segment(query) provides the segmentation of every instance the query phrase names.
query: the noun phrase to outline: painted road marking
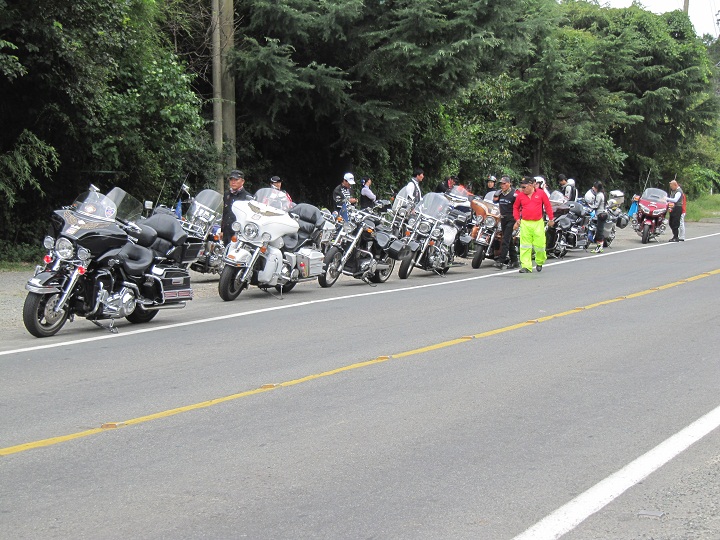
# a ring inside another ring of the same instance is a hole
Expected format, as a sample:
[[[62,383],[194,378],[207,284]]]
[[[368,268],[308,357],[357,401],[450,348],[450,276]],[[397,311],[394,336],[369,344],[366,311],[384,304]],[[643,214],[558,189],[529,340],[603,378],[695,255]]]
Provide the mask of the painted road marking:
[[[599,302],[567,311],[477,334],[458,338],[411,350],[356,363],[331,370],[280,383],[265,384],[258,388],[223,397],[160,412],[124,421],[103,423],[101,427],[72,434],[40,440],[0,449],[0,457],[38,448],[45,447],[101,433],[109,429],[116,429],[135,425],[217,405],[223,403],[303,383],[392,360],[404,358],[424,353],[467,343],[473,340],[485,338],[554,320],[558,318],[568,316],[617,302],[665,290],[712,276],[720,274],[720,268],[685,279],[629,295]]]

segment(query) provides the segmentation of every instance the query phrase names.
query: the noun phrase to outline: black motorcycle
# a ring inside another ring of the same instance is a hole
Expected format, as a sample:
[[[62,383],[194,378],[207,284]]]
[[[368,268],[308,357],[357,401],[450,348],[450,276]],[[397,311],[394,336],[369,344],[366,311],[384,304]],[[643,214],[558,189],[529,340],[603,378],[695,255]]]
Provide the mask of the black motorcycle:
[[[318,281],[321,287],[331,287],[343,273],[369,283],[382,283],[388,280],[394,269],[396,260],[388,253],[388,248],[397,238],[387,229],[382,226],[383,221],[381,217],[370,211],[348,207],[348,221],[343,221],[332,244],[327,250],[323,263],[323,273],[318,276]],[[381,212],[387,209],[391,204],[387,201],[379,201],[374,209]]]
[[[184,307],[193,296],[189,274],[184,266],[197,259],[202,243],[188,241],[188,236],[174,216],[158,214],[140,222],[142,204],[119,188],[114,188],[105,196],[92,186],[90,190],[78,196],[71,206],[55,211],[50,220],[50,233],[43,241],[48,252],[26,285],[28,291],[23,310],[23,320],[28,332],[37,337],[53,336],[77,314],[102,327],[100,320],[111,320],[107,330],[115,332],[115,319],[124,317],[133,324],[151,321],[160,309]]]

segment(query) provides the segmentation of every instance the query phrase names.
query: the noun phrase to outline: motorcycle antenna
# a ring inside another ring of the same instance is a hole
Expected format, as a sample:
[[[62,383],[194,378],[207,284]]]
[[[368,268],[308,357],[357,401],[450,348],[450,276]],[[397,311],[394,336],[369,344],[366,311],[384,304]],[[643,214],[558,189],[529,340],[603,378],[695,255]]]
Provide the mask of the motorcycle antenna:
[[[652,170],[652,168],[650,168],[648,172],[648,174],[646,178],[645,185],[644,183],[643,192],[647,187],[647,183],[648,185],[650,175]]]

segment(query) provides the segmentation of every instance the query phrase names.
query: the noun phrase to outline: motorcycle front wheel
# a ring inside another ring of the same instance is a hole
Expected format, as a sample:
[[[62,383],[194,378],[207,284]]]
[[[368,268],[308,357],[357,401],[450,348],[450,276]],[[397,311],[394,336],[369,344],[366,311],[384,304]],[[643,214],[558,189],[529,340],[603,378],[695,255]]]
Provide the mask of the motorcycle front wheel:
[[[385,270],[378,270],[370,277],[370,281],[374,283],[383,283],[387,281],[391,276],[395,266],[395,259],[389,258],[391,257],[387,257],[382,261],[388,264],[389,268]]]
[[[650,234],[650,224],[645,224],[643,228],[642,236],[641,241],[642,244],[646,244],[649,242]]]
[[[479,244],[477,244],[475,253],[472,260],[472,268],[476,269],[480,267],[486,255],[487,246]]]
[[[241,282],[240,278],[241,274],[241,269],[233,266],[226,265],[221,274],[218,286],[218,291],[221,298],[225,301],[231,301],[237,298],[245,287],[245,283]]]
[[[398,273],[398,277],[401,279],[407,279],[410,275],[416,263],[420,256],[420,252],[419,251],[416,253],[408,256],[402,260]]]
[[[342,273],[341,262],[343,254],[341,250],[336,246],[332,246],[328,250],[323,260],[324,270],[318,277],[318,282],[321,287],[326,288],[331,287],[338,279]]]
[[[69,313],[67,309],[55,312],[54,309],[60,298],[60,293],[44,294],[33,293],[31,291],[26,297],[23,309],[23,321],[25,326],[29,333],[36,337],[49,337],[55,335],[64,325],[67,320]]]

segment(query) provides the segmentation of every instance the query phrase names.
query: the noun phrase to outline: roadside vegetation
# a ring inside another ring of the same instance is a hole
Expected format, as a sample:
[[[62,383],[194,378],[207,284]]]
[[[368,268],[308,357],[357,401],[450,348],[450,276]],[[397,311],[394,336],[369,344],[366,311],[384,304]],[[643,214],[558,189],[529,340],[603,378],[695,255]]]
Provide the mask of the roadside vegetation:
[[[702,219],[708,219],[708,218],[720,220],[720,194],[707,194],[698,196],[695,200],[689,200],[687,205],[686,220],[689,221],[699,221]]]

